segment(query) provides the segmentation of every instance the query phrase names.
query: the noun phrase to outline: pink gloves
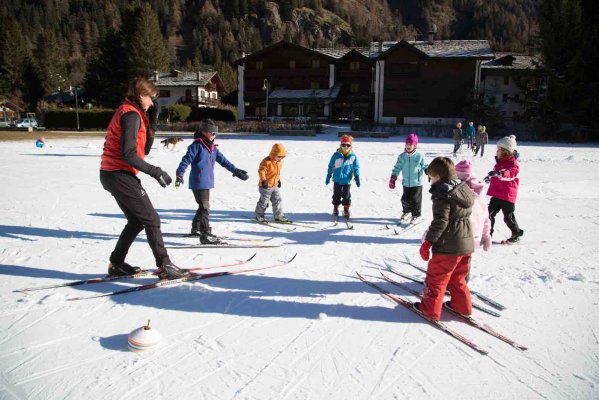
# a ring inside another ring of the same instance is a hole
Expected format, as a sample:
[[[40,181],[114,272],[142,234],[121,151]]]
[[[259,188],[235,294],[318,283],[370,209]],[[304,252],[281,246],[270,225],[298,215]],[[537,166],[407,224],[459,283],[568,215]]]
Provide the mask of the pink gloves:
[[[395,189],[396,185],[397,176],[392,175],[389,181],[389,188],[391,189]]]

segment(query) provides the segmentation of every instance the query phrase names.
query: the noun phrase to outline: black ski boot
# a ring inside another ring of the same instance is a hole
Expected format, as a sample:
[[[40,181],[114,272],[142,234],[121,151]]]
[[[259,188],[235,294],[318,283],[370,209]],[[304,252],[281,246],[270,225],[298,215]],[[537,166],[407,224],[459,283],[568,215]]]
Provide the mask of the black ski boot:
[[[161,280],[169,280],[183,278],[191,275],[190,270],[180,268],[170,262],[158,268],[160,273],[158,275]]]
[[[225,244],[225,242],[223,241],[218,237],[214,235],[209,232],[203,232],[200,237],[200,242],[201,244],[212,245],[216,245]]]
[[[333,215],[334,217],[338,217],[339,215],[339,206],[337,205],[335,205],[333,211]]]
[[[115,263],[109,264],[108,271],[108,276],[124,276],[133,275],[141,272],[141,268],[132,266],[125,262],[119,264]]]
[[[511,243],[515,243],[519,241],[523,234],[524,233],[523,230],[519,229],[518,232],[514,233],[513,233],[511,237],[507,239],[507,242]]]

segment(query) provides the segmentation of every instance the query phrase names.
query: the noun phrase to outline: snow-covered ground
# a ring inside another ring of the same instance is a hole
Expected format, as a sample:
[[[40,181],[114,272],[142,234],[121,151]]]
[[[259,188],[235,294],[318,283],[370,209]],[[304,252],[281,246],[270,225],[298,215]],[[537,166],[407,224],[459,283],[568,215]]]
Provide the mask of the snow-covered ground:
[[[272,237],[284,247],[260,250],[248,266],[266,265],[299,254],[291,265],[259,272],[213,279],[113,297],[67,302],[70,298],[152,281],[147,279],[18,293],[14,289],[105,275],[108,259],[125,221],[113,198],[101,188],[98,177],[103,138],[49,140],[47,148],[37,149],[32,142],[0,142],[2,185],[0,219],[0,399],[553,399],[599,399],[598,293],[599,285],[599,152],[596,146],[520,143],[521,183],[516,215],[525,233],[521,245],[493,247],[489,253],[477,252],[473,259],[471,287],[507,306],[499,319],[477,311],[473,315],[530,348],[523,352],[446,315],[443,320],[490,352],[482,356],[355,279],[355,271],[375,277],[384,260],[401,260],[405,255],[424,267],[417,250],[426,222],[400,237],[381,229],[401,213],[401,187],[393,191],[386,187],[392,166],[403,147],[403,139],[357,139],[354,147],[362,167],[362,188],[352,187],[354,231],[337,228],[320,231],[301,228],[289,233],[256,224],[243,217],[252,213],[258,198],[257,166],[277,141],[289,149],[282,174],[284,208],[291,219],[330,224],[332,186],[324,186],[327,162],[339,143],[334,132],[311,138],[223,135],[216,138],[222,152],[238,167],[250,172],[250,180],[242,182],[220,167],[217,171],[217,186],[211,193],[211,222],[215,233],[241,237]],[[160,187],[153,178],[139,176],[162,219],[163,233],[188,233],[195,206],[191,190]],[[181,267],[212,266],[249,257],[254,249],[170,249],[171,259]],[[165,337],[160,347],[145,354],[127,351],[127,334],[148,321]],[[148,161],[173,174],[190,141],[189,136],[173,150],[167,150],[157,141]],[[142,234],[131,248],[128,262],[154,268],[153,256]],[[451,152],[452,142],[422,138],[419,147],[428,160]],[[494,144],[489,144],[483,158],[471,159],[480,178],[493,166]],[[427,183],[424,188],[423,215],[430,222],[431,208]],[[508,230],[499,215],[495,239],[508,237]],[[165,237],[167,245],[193,243],[193,239]],[[413,268],[397,263],[397,269],[412,275],[423,275]],[[413,300],[410,295],[386,283],[382,286]]]

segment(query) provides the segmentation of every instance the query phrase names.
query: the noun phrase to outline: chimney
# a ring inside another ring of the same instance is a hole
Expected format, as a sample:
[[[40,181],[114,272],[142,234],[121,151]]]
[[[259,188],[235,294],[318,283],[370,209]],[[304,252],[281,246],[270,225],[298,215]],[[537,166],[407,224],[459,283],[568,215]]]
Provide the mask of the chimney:
[[[428,44],[431,44],[431,46],[434,42],[434,37],[437,32],[437,27],[434,23],[428,33]]]
[[[434,43],[434,33],[432,30],[428,32],[428,44],[432,44],[431,45]]]
[[[197,74],[197,80],[200,81],[201,81],[202,75],[201,71],[198,71]]]
[[[159,80],[159,73],[156,69],[156,71],[154,71],[154,77],[156,82],[160,81]]]
[[[383,41],[379,41],[378,44],[378,49],[379,53],[382,53],[383,51]]]

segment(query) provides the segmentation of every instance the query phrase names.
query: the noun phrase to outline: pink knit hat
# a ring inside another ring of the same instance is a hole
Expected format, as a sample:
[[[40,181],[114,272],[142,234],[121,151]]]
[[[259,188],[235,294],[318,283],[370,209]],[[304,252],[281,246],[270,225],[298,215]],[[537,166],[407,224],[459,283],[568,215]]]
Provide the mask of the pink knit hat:
[[[473,167],[471,162],[467,160],[463,160],[456,164],[455,167],[456,172],[459,179],[463,180],[467,180],[472,176],[473,172]]]
[[[415,146],[419,145],[418,144],[418,136],[414,133],[410,133],[406,138],[405,143],[408,144],[412,144]]]

